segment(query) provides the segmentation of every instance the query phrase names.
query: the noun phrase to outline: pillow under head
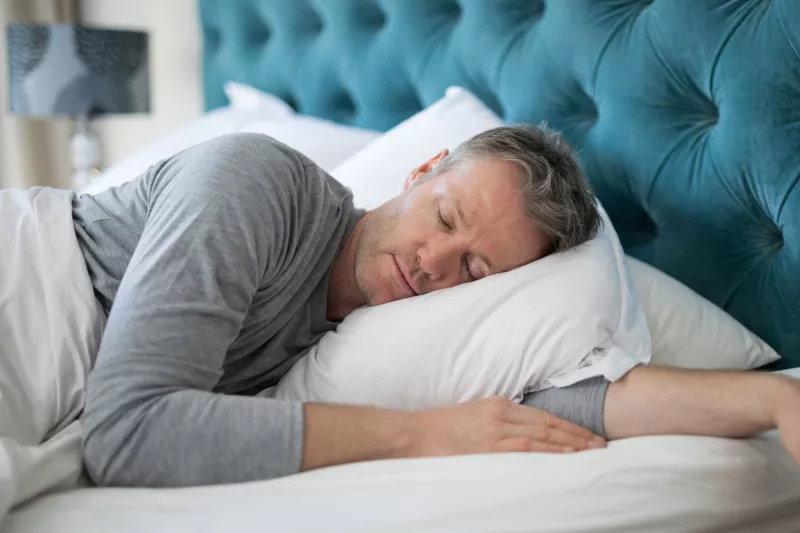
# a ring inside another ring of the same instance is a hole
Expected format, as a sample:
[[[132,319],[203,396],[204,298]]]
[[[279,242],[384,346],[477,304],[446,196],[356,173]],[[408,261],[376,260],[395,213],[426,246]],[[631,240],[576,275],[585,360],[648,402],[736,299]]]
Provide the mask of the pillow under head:
[[[549,256],[521,268],[456,287],[382,305],[358,309],[327,335],[284,377],[275,390],[276,397],[311,402],[362,404],[404,409],[426,409],[497,394],[518,401],[527,393],[554,387],[562,387],[598,375],[614,381],[638,364],[650,361],[650,338],[642,308],[625,267],[625,258],[611,222],[600,207],[604,225],[595,238],[576,248]]]

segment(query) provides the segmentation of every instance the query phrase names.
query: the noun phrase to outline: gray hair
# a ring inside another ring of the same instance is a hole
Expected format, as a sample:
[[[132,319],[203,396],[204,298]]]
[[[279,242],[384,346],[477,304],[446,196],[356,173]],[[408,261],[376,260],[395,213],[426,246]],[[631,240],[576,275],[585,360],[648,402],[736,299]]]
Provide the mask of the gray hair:
[[[593,238],[602,224],[595,197],[576,160],[570,146],[559,133],[548,129],[543,127],[521,126],[506,126],[485,131],[462,143],[440,162],[425,179],[455,168],[463,168],[470,163],[484,157],[497,157],[515,164],[522,170],[520,190],[529,220],[537,228],[543,231],[551,238],[554,252],[562,251],[579,245]]]

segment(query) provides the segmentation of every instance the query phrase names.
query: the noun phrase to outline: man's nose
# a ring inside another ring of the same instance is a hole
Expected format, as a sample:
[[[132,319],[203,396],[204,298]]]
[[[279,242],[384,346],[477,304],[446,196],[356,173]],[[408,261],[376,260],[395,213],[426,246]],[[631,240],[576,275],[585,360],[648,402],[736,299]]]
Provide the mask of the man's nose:
[[[419,266],[426,276],[425,288],[429,291],[450,287],[458,284],[461,280],[460,271],[461,257],[463,253],[460,246],[452,239],[431,241],[419,250]]]

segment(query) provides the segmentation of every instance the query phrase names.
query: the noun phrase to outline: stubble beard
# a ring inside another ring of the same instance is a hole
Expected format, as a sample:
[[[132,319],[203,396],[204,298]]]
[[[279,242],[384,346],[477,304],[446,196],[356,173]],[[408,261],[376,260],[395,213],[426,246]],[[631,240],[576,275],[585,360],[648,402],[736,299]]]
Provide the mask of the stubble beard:
[[[365,297],[368,306],[374,305],[378,297],[377,293],[380,273],[375,270],[377,266],[377,260],[380,256],[394,253],[387,246],[397,225],[398,217],[395,213],[385,210],[390,206],[383,206],[371,214],[369,219],[365,222],[364,229],[356,251],[356,261],[355,271],[356,283]]]

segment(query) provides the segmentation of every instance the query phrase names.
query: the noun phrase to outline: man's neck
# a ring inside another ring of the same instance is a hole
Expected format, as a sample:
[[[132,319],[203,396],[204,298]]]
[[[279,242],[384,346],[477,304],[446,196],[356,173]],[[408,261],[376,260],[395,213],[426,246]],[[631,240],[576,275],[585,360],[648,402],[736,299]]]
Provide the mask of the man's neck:
[[[358,243],[363,231],[364,223],[369,214],[365,214],[358,222],[353,230],[346,240],[344,245],[335,259],[328,289],[327,308],[327,316],[330,321],[339,322],[356,309],[366,304],[366,299],[357,283],[356,274],[356,264]]]

